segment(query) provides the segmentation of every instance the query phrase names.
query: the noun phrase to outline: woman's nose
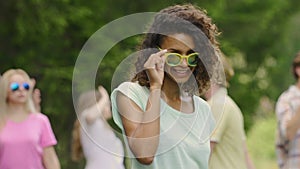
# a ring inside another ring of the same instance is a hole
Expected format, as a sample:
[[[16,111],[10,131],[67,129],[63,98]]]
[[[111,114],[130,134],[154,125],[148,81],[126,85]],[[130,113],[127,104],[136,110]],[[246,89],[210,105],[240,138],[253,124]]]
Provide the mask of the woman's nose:
[[[181,64],[183,66],[188,66],[187,58],[183,58]]]

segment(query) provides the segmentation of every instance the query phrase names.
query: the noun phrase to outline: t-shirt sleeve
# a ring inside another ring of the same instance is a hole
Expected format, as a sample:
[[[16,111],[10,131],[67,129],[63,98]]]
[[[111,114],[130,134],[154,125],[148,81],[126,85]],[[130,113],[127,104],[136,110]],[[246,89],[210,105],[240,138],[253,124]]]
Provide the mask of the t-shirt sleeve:
[[[211,110],[210,107],[208,107],[209,113],[210,111],[209,115],[210,129],[210,133],[212,133],[216,126],[216,122],[214,118]]]
[[[227,118],[228,120],[228,115],[229,115],[228,111],[223,111],[223,113],[219,113],[220,116],[218,120],[215,128],[213,132],[211,137],[211,141],[215,142],[219,142],[221,139],[226,129],[226,127],[228,122]]]
[[[208,140],[206,139],[210,139],[210,137],[215,127],[215,120],[211,111],[211,109],[208,103],[202,99],[199,98],[199,97],[195,97],[198,98],[196,104],[198,108],[196,109],[200,110],[198,115],[201,120],[201,123],[200,123],[202,127],[200,128],[202,128],[200,132],[200,142],[204,142]]]
[[[50,122],[47,116],[43,115],[41,119],[42,119],[41,128],[42,126],[41,137],[40,143],[43,148],[50,146],[56,145],[57,143],[57,141],[54,134],[53,130],[52,130]]]
[[[211,109],[208,104],[206,104],[206,108],[208,113],[208,130],[209,128],[208,132],[209,130],[209,134],[210,136],[213,132],[216,126],[216,122],[213,116]]]
[[[142,110],[145,110],[146,109],[146,105],[149,94],[145,89],[145,88],[141,86],[137,83],[129,82],[123,82],[118,88],[114,89],[112,93],[111,94],[112,112],[113,119],[114,121],[117,125],[119,127],[123,130],[122,122],[121,119],[120,115],[118,111],[116,99],[118,92],[120,92],[125,95],[138,105]]]

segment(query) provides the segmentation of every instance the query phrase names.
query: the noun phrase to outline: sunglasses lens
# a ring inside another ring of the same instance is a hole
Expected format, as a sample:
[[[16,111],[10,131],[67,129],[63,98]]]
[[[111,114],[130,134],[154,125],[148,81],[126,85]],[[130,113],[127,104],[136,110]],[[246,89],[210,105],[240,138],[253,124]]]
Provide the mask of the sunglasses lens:
[[[11,90],[14,91],[18,90],[19,88],[19,84],[17,83],[12,83],[10,86]]]
[[[23,83],[23,85],[24,89],[29,90],[30,89],[30,85],[27,83]]]
[[[196,66],[197,65],[197,61],[198,55],[196,52],[195,54],[193,54],[189,56],[187,61],[189,66]]]
[[[178,55],[172,53],[168,54],[168,55],[166,59],[167,64],[171,66],[175,66],[179,64],[181,60],[181,57]]]

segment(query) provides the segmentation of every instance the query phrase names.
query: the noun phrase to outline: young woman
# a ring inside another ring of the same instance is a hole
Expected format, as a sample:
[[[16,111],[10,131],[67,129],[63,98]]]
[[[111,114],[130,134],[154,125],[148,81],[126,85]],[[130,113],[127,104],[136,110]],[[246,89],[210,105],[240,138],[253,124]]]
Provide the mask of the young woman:
[[[218,60],[215,49],[219,47],[215,37],[218,33],[217,28],[203,10],[193,5],[188,4],[186,5],[177,5],[168,7],[160,11],[155,17],[150,29],[141,45],[141,51],[136,64],[136,74],[131,82],[123,82],[113,91],[111,96],[114,122],[122,129],[126,145],[128,149],[129,155],[132,159],[132,168],[137,169],[143,168],[160,169],[168,168],[177,169],[196,168],[207,169],[210,150],[210,144],[209,137],[214,127],[214,120],[208,104],[198,96],[206,90],[210,84],[210,80],[214,67],[215,62]]]
[[[60,165],[54,147],[57,143],[48,118],[44,115],[36,111],[32,99],[32,88],[33,84],[28,75],[24,70],[18,69],[10,69],[4,73],[0,81],[0,149],[0,169],[7,169],[31,168],[40,169],[59,169]]]
[[[107,119],[111,118],[111,109],[110,105],[109,96],[106,91],[102,86],[100,86],[98,91],[93,90],[85,92],[81,94],[78,100],[77,107],[78,118],[74,123],[72,143],[72,157],[73,161],[78,161],[84,157],[85,157],[86,161],[85,169],[124,169],[123,161],[124,157],[123,146],[121,141],[116,136],[112,129],[106,121]]]

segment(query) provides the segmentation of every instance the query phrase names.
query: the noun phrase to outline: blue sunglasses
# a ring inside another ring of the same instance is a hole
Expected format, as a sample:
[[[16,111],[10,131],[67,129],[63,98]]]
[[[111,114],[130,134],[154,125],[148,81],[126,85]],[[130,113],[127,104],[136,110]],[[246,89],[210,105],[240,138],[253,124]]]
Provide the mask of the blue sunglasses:
[[[15,82],[13,82],[12,84],[11,82],[10,88],[13,92],[19,90],[20,86],[20,84]],[[22,84],[22,85],[25,90],[29,90],[30,89],[30,85],[29,84],[25,82],[25,83]]]

